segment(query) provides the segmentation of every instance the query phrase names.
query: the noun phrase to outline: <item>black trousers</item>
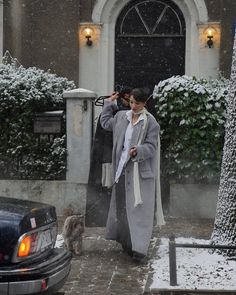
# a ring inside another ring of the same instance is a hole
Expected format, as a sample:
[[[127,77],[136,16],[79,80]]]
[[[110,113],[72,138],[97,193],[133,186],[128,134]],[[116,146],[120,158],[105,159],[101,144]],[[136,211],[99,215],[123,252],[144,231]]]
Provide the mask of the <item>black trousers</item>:
[[[123,172],[121,176],[120,175],[119,181],[116,185],[116,200],[117,228],[117,242],[119,242],[122,246],[124,250],[125,251],[130,255],[132,255],[132,244],[130,235],[130,231],[128,223],[126,207],[126,203],[125,184],[125,176]]]

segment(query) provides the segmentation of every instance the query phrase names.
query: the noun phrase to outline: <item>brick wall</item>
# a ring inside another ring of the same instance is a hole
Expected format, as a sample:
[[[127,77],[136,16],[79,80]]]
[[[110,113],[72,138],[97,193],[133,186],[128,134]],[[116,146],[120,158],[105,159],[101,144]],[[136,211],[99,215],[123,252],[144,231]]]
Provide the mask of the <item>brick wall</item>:
[[[64,76],[75,81],[76,84],[78,80],[79,54],[78,37],[77,39],[79,20],[79,1],[77,0],[13,0],[5,0],[4,5],[4,51],[9,50],[12,56],[16,57],[24,67],[35,66],[45,70],[49,69],[60,76]]]

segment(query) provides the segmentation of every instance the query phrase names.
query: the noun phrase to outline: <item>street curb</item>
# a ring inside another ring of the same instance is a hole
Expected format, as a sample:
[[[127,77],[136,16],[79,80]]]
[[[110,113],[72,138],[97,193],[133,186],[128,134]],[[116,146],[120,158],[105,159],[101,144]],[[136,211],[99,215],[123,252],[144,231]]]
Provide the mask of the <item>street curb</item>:
[[[153,275],[153,271],[149,270],[148,273],[148,275],[147,280],[145,285],[143,294],[153,294],[149,292],[151,292],[150,286],[151,287],[153,280],[152,281]],[[151,264],[151,262],[155,256],[156,253],[159,245],[160,240],[158,237],[155,241],[150,254],[150,259],[149,264]]]
[[[155,289],[151,289],[148,293],[144,293],[144,295],[153,295],[168,294],[177,295],[196,294],[200,294],[205,295],[212,294],[223,295],[227,293],[227,295],[235,295],[236,289],[235,291],[231,290],[217,290],[199,289],[173,289],[175,288],[167,289],[168,288],[163,289],[153,288]]]

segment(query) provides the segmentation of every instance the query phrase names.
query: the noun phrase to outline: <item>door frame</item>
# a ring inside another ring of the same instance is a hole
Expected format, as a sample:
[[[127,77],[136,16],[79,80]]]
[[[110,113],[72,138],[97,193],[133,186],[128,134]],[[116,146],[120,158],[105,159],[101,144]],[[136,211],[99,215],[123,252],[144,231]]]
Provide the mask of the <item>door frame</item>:
[[[92,23],[98,26],[99,30],[98,34],[99,38],[95,44],[89,48],[81,43],[79,57],[80,61],[79,78],[79,87],[90,89],[100,95],[107,95],[112,93],[114,85],[115,53],[115,27],[118,16],[123,8],[131,0],[97,0],[94,6],[92,14]],[[204,73],[200,66],[201,54],[199,39],[199,31],[198,24],[203,24],[208,22],[208,15],[206,6],[204,0],[172,0],[182,11],[185,19],[186,29],[185,68],[185,74],[199,76]]]

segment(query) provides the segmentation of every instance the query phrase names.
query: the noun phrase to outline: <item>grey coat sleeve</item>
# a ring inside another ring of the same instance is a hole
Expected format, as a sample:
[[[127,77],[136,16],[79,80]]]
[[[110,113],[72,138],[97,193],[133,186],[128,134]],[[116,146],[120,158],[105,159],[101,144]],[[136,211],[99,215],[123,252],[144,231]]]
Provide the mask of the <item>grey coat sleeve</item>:
[[[118,108],[115,102],[104,101],[104,106],[100,117],[100,121],[102,128],[104,128],[106,130],[111,131],[113,130],[114,122],[114,117],[113,115],[116,110],[118,110]]]

